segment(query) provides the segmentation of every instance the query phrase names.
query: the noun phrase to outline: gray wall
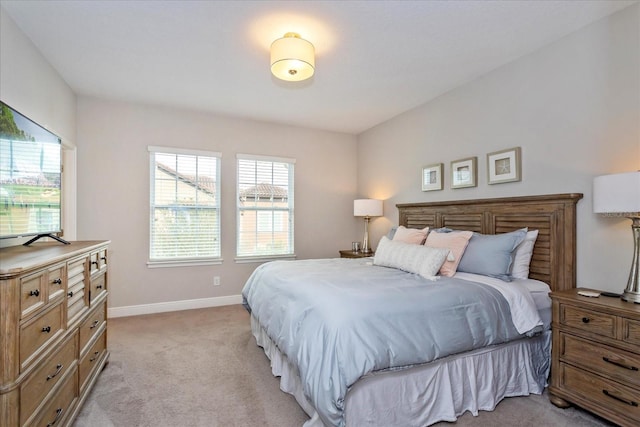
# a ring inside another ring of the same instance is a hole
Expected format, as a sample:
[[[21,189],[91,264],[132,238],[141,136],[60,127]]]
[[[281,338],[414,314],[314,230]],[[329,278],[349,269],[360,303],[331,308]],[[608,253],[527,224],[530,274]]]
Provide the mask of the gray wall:
[[[434,100],[365,132],[358,137],[358,189],[360,193],[385,200],[385,217],[372,221],[372,241],[376,243],[391,224],[397,223],[396,203],[575,192],[585,194],[578,206],[578,286],[621,291],[626,284],[631,262],[633,243],[629,220],[602,218],[592,213],[592,180],[595,175],[640,170],[640,8],[635,5],[572,34],[561,40],[485,75]],[[522,147],[522,182],[487,185],[486,153],[516,146]],[[478,156],[478,187],[451,190],[450,161],[472,156]],[[421,166],[439,162],[445,163],[444,191],[423,192],[420,183]]]

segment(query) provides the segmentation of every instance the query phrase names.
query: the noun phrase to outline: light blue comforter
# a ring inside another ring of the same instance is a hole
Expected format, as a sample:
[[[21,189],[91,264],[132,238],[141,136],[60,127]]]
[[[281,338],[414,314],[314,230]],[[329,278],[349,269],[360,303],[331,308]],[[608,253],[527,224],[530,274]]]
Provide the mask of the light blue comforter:
[[[348,388],[364,375],[373,371],[428,362],[445,356],[511,340],[521,336],[513,325],[508,303],[496,289],[483,284],[450,278],[432,281],[396,269],[374,266],[367,259],[323,259],[325,260],[277,261],[264,264],[257,268],[244,286],[242,293],[246,306],[280,350],[298,369],[305,393],[326,425],[343,426],[344,399]]]

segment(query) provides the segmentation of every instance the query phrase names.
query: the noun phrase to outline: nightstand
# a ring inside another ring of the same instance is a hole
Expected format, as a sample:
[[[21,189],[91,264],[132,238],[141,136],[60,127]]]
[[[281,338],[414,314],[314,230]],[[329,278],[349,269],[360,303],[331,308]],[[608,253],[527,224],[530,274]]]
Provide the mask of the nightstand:
[[[550,401],[557,406],[564,407],[574,404],[622,426],[640,426],[640,305],[623,301],[619,298],[601,296],[596,298],[577,295],[579,288],[564,291],[551,293],[553,316],[552,326],[553,334],[551,377],[549,389]]]
[[[339,251],[341,259],[342,258],[359,258],[372,257],[376,254],[375,253],[374,251],[368,252],[366,253],[361,251],[345,250],[341,250]]]

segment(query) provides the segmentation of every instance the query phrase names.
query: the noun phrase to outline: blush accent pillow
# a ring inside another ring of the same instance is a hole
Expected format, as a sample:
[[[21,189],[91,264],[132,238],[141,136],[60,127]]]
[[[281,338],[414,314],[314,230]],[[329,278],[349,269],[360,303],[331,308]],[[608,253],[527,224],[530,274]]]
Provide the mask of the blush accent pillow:
[[[514,252],[513,261],[511,271],[511,277],[518,279],[528,279],[530,268],[530,263],[532,258],[532,254],[536,239],[539,233],[539,230],[533,230],[527,232],[525,239],[517,246]]]
[[[386,267],[390,267],[417,274],[429,280],[435,280],[438,272],[445,260],[449,251],[445,249],[430,248],[420,245],[389,240],[386,236],[383,236],[380,241],[375,253],[373,263],[375,265]]]
[[[444,276],[450,277],[454,275],[471,237],[473,233],[470,231],[450,231],[452,232],[438,233],[429,233],[424,246],[449,249],[454,259],[449,258],[444,263],[440,269],[440,274]]]
[[[525,239],[526,234],[526,230],[521,229],[511,232],[492,235],[488,235],[477,233],[473,234],[458,266],[458,271],[482,275],[497,278],[507,282],[513,280],[510,273],[513,259],[512,254],[517,246]]]
[[[399,226],[396,230],[392,240],[401,242],[421,245],[424,241],[429,231],[429,227],[425,227],[424,229],[420,230],[419,229],[407,228],[403,226]]]

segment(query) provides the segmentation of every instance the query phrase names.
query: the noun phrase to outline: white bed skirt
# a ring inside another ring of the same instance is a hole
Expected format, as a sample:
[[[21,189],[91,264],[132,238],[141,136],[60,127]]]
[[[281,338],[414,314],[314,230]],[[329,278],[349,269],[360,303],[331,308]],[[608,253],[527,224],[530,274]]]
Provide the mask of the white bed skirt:
[[[453,422],[467,410],[477,417],[479,410],[492,411],[503,398],[542,393],[546,385],[550,366],[551,332],[547,331],[538,336],[451,356],[431,363],[404,369],[380,371],[363,377],[349,389],[345,401],[345,418],[347,427],[366,426],[425,426],[441,421]],[[280,389],[293,395],[301,407],[310,417],[303,427],[325,427],[315,409],[305,396],[297,370],[278,349],[252,315],[251,318],[252,333],[270,360],[273,375],[281,377]]]

